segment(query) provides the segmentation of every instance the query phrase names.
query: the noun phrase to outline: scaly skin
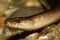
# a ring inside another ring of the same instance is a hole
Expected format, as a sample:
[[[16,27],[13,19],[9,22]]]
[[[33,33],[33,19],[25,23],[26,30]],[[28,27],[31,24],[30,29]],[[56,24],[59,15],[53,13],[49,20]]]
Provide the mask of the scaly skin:
[[[60,18],[60,8],[58,6],[57,8],[49,10],[45,12],[38,14],[28,17],[20,17],[10,18],[6,19],[5,23],[5,27],[6,26],[13,28],[22,29],[27,31],[31,31],[40,29],[47,26],[47,25],[57,22]]]

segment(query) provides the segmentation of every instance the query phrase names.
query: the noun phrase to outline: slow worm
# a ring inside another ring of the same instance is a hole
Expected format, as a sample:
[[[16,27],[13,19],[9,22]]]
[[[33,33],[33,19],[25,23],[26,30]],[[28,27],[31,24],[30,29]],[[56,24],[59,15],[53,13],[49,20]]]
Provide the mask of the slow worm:
[[[5,26],[7,26],[12,28],[23,29],[21,30],[31,31],[40,29],[50,24],[57,22],[60,18],[60,7],[58,7],[53,9],[52,9],[42,13],[31,16],[27,17],[19,17],[9,18],[5,20]]]

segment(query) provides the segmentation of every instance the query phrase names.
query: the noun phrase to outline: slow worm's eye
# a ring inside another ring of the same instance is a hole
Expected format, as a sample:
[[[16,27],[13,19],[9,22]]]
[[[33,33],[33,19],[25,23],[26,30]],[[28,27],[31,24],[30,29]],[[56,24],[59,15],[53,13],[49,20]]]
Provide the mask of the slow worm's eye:
[[[14,21],[20,23],[20,20],[16,20]]]
[[[21,20],[17,20],[18,24],[20,21]]]

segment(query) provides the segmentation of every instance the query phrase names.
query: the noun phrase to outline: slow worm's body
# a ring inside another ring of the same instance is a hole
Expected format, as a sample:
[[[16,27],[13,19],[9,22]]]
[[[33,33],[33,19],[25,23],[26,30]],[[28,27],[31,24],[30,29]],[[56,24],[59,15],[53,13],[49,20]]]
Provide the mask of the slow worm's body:
[[[46,12],[35,15],[34,15],[30,17],[19,17],[13,18],[9,18],[5,21],[5,25],[11,27],[12,28],[16,28],[25,30],[30,31],[39,29],[44,27],[52,23],[57,22],[60,18],[60,9],[58,8],[54,9],[53,9]]]

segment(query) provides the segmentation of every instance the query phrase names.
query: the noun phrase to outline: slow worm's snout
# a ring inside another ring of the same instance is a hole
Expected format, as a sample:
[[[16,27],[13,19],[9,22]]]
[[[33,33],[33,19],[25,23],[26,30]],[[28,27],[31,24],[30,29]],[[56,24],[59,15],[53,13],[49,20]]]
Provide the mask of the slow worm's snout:
[[[10,27],[12,25],[9,25],[13,23],[13,19],[12,21],[9,17],[8,19],[6,19],[4,23],[6,25],[4,26],[9,26]]]

